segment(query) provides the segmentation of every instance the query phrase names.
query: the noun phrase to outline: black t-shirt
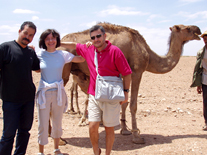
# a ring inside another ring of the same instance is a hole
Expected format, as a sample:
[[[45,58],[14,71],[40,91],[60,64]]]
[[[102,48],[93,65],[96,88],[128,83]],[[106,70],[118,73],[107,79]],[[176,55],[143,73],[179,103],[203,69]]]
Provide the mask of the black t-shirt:
[[[40,69],[39,64],[39,60],[34,50],[28,47],[24,48],[23,48],[15,41],[9,41],[11,42],[6,42],[0,45],[0,62],[1,76],[0,74],[1,80],[1,86],[0,91],[1,97],[3,101],[20,103],[21,102],[33,101],[35,96],[35,93],[36,89],[32,79],[32,70],[38,70]]]

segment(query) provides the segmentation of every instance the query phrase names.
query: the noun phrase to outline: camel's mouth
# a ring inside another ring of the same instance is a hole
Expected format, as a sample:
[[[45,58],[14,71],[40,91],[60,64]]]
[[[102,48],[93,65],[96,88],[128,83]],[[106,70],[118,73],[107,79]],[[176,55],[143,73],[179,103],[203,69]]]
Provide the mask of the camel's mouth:
[[[200,36],[198,36],[202,34],[200,33],[201,34],[194,33],[196,41],[197,40],[201,40]]]
[[[201,35],[201,32],[199,27],[195,26],[193,26],[194,30],[195,39],[197,40],[201,40],[200,36],[198,35]]]

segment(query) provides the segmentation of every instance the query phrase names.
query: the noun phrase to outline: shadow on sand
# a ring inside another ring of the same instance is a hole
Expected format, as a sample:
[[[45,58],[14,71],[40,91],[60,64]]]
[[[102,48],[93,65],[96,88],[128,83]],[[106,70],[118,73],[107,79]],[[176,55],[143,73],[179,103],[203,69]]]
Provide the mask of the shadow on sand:
[[[115,134],[115,139],[114,143],[113,150],[119,151],[123,151],[139,149],[147,146],[161,144],[172,143],[172,141],[176,139],[195,138],[203,138],[207,139],[207,135],[202,134],[198,135],[181,135],[165,136],[161,135],[145,134],[141,134],[141,137],[144,138],[146,143],[144,144],[134,144],[132,141],[132,135],[128,135],[126,136],[119,134]],[[64,138],[65,141],[66,139],[67,144],[79,147],[90,148],[92,148],[89,137],[73,137],[71,138]],[[105,131],[99,133],[99,147],[101,148],[105,148]]]

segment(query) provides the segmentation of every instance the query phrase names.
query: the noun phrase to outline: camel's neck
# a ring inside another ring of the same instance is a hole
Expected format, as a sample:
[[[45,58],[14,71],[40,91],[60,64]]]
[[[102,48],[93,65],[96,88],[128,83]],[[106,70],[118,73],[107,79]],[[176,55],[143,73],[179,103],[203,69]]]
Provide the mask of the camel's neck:
[[[171,36],[171,40],[169,44],[169,50],[166,56],[160,56],[155,53],[152,50],[150,53],[150,57],[149,64],[146,70],[150,72],[156,73],[160,74],[165,73],[170,71],[175,67],[179,60],[182,52],[183,45],[183,41],[179,38],[175,36]]]

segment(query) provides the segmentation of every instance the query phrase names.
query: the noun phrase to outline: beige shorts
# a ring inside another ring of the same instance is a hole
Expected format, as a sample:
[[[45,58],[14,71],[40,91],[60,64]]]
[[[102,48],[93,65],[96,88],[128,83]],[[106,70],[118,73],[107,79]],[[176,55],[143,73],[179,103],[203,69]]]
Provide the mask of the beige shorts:
[[[101,120],[103,121],[103,125],[107,127],[113,127],[119,125],[120,121],[119,122],[120,116],[120,110],[121,106],[119,102],[118,103],[116,102],[111,103],[103,102],[96,101],[94,96],[90,94],[89,95],[88,112],[88,121],[91,122],[100,122]]]

